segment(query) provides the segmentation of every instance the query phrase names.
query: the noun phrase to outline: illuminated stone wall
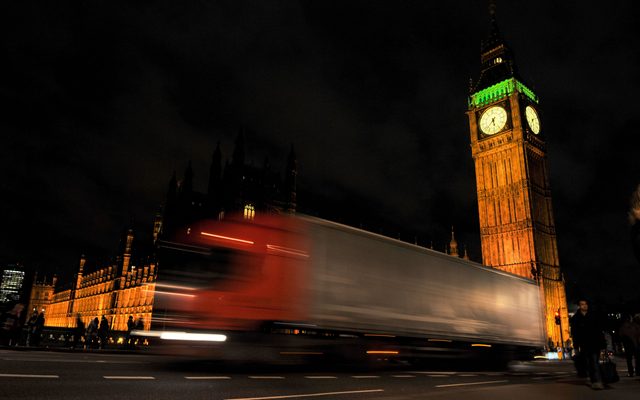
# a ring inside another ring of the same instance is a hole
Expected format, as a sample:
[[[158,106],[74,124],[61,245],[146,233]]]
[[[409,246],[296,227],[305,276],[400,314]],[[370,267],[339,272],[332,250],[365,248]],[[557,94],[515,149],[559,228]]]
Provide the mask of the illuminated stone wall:
[[[156,277],[157,273],[155,263],[150,261],[139,267],[130,265],[133,239],[133,234],[131,230],[127,234],[124,252],[115,265],[104,267],[88,274],[84,274],[85,258],[81,257],[79,269],[69,289],[53,292],[45,313],[45,326],[70,328],[76,326],[76,318],[79,314],[86,326],[93,318],[105,316],[109,322],[111,330],[126,331],[128,317],[133,316],[136,321],[143,318],[145,330],[150,328]],[[40,290],[34,286],[32,292]]]
[[[45,312],[45,326],[66,327],[71,327],[75,326],[75,321],[71,321],[68,317],[71,303],[72,305],[71,296],[71,290],[64,290],[56,293],[54,292],[50,303]]]
[[[145,329],[149,329],[153,304],[156,273],[154,263],[140,268],[133,267],[124,275],[115,275],[113,267],[107,267],[87,275],[80,277],[79,286],[77,290],[68,290],[54,294],[45,314],[45,325],[53,327],[75,327],[76,315],[80,314],[83,321],[87,324],[95,317],[105,316],[109,322],[112,330],[125,331],[127,328],[126,324],[130,314],[136,320],[142,317],[145,323]],[[120,282],[124,282],[122,288],[118,288]]]
[[[46,279],[41,282],[38,282],[36,274],[31,290],[27,310],[28,316],[35,310],[39,311],[45,310],[45,314],[52,300],[55,286],[57,279],[54,277],[50,283],[46,283]]]

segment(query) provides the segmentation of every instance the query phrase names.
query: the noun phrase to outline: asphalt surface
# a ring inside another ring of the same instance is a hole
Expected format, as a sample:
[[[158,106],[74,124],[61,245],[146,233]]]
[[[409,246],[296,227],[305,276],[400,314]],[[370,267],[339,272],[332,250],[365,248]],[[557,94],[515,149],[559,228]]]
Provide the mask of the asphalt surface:
[[[168,399],[205,399],[209,400],[328,399],[354,400],[381,399],[492,399],[543,400],[566,399],[640,399],[640,378],[627,378],[624,362],[618,360],[621,381],[601,391],[592,391],[583,379],[575,377],[571,363],[545,361],[513,364],[507,371],[477,371],[418,369],[410,367],[347,368],[338,366],[334,368],[305,366],[283,367],[228,365],[212,362],[196,362],[143,354],[34,351],[19,351],[3,349],[0,353],[0,399],[75,399],[90,400],[122,398],[163,400]]]

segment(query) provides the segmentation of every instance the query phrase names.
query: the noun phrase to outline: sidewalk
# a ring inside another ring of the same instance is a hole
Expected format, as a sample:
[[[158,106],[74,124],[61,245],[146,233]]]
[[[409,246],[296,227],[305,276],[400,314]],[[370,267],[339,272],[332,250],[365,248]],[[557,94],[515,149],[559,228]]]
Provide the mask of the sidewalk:
[[[0,350],[27,351],[44,351],[57,352],[80,353],[109,354],[138,354],[145,351],[143,348],[127,349],[120,347],[108,347],[104,349],[85,349],[84,347],[70,348],[72,347],[62,345],[58,346],[13,346],[0,345]]]

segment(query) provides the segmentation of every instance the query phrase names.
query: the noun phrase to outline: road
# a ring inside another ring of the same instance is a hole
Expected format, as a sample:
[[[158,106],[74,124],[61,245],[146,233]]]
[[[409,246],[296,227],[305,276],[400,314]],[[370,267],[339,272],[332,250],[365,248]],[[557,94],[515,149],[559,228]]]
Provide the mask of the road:
[[[636,399],[640,393],[640,378],[627,378],[623,361],[618,363],[621,381],[602,391],[591,391],[583,379],[575,378],[570,363],[544,362],[516,364],[506,371],[448,371],[405,368],[351,369],[342,368],[315,370],[308,367],[299,368],[232,367],[206,362],[181,362],[165,357],[140,354],[121,354],[39,351],[19,351],[3,349],[0,353],[0,399],[103,399],[126,398],[161,400],[166,399],[248,400],[293,399],[387,400],[450,399],[476,400],[481,399],[553,400],[558,399]]]

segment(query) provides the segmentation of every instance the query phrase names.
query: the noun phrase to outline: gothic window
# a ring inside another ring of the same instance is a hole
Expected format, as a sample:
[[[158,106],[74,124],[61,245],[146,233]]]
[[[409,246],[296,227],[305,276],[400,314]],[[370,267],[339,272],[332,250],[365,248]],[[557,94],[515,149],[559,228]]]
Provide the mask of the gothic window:
[[[246,219],[253,220],[255,216],[255,207],[251,204],[246,204],[244,208],[244,218]]]

